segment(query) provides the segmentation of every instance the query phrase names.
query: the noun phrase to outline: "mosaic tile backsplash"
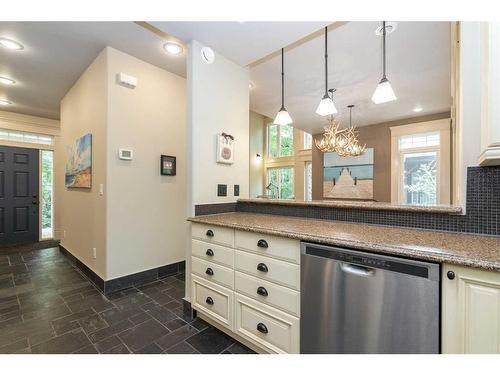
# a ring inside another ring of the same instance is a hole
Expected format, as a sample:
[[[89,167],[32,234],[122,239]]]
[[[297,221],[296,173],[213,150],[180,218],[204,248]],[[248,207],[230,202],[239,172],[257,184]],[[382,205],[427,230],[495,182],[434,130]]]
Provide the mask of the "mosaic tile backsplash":
[[[278,205],[271,203],[259,203],[243,202],[203,205],[195,206],[195,216],[235,211],[300,217],[393,226],[460,232],[496,235],[500,235],[500,166],[493,167],[468,167],[466,210],[466,215],[454,215],[438,213],[409,212],[344,208],[294,206]]]

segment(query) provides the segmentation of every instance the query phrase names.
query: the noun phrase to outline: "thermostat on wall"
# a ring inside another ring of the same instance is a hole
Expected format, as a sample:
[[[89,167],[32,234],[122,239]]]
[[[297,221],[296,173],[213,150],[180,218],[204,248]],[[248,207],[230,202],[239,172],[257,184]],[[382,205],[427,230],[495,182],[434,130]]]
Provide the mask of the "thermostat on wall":
[[[133,158],[133,150],[120,148],[119,151],[119,158],[122,160],[132,160]]]

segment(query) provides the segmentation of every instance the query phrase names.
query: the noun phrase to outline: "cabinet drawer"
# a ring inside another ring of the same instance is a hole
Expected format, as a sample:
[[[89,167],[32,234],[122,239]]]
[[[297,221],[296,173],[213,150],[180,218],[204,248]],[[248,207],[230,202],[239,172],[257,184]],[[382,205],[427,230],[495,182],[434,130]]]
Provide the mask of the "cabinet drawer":
[[[228,267],[233,268],[234,262],[234,250],[230,248],[193,239],[192,242],[192,255],[205,260],[221,264]]]
[[[206,314],[232,330],[233,316],[233,292],[225,288],[193,275],[192,278],[192,304],[195,309]]]
[[[205,224],[192,223],[192,237],[205,241],[209,242],[228,246],[233,248],[234,242],[234,230],[229,228],[225,228],[216,226],[203,225]]]
[[[258,278],[235,271],[235,291],[255,299],[260,302],[270,305],[298,317],[300,314],[300,293],[296,291]]]
[[[230,269],[212,262],[205,261],[195,257],[192,257],[192,272],[202,278],[206,280],[212,281],[227,287],[233,290],[234,284],[234,271]]]
[[[274,259],[240,251],[235,251],[235,270],[243,272],[257,277],[258,278],[276,283],[296,290],[300,290],[300,266],[298,265]]]
[[[280,353],[299,353],[300,348],[299,331],[299,319],[267,306],[239,294],[235,292],[235,312],[234,331],[246,339],[271,352]]]
[[[241,249],[253,252],[258,254],[272,257],[283,260],[289,261],[298,264],[300,263],[300,242],[296,240],[263,234],[235,230],[235,246],[237,249]]]

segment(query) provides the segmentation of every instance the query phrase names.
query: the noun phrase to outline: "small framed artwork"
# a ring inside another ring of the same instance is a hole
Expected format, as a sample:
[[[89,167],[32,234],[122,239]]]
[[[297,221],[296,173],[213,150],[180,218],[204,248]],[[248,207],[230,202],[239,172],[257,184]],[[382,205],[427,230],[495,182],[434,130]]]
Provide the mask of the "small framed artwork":
[[[228,164],[234,164],[234,137],[226,133],[222,133],[217,135],[217,160],[216,158],[217,163]]]
[[[160,168],[161,175],[174,176],[176,175],[176,157],[174,156],[161,155],[161,159]]]

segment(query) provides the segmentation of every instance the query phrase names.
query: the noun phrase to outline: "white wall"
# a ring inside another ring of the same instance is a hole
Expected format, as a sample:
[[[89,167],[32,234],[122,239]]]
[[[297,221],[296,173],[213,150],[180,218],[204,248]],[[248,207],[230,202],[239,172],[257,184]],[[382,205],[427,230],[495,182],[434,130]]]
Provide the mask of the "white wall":
[[[236,199],[233,195],[233,184],[240,184],[240,197],[245,198],[249,195],[249,73],[248,69],[235,64],[216,52],[214,64],[206,64],[201,60],[200,51],[203,46],[198,41],[192,41],[189,46],[187,65],[189,126],[190,134],[191,177],[192,204],[200,204],[230,202]],[[216,164],[216,135],[224,132],[235,136],[234,165]],[[228,184],[228,197],[217,197],[217,184]]]
[[[99,196],[99,184],[106,186],[106,136],[107,114],[107,55],[104,50],[95,59],[61,101],[61,125],[59,141],[56,145],[55,164],[55,196],[56,226],[61,232],[61,245],[65,248],[102,278],[106,279],[106,259],[105,255],[106,231],[106,196]],[[67,147],[74,144],[75,140],[88,133],[92,133],[92,189],[66,189],[64,179],[66,162],[68,157]],[[98,249],[97,258],[93,260],[92,251],[93,246]]]
[[[265,151],[264,147],[265,141],[265,132],[266,126],[265,121],[266,117],[253,111],[250,111],[249,123],[250,133],[249,148],[250,146],[249,155],[249,198],[254,198],[265,193],[263,192],[265,183],[264,174],[264,163]],[[261,156],[257,158],[256,153]]]
[[[186,220],[187,189],[186,180],[187,149],[186,138],[186,80],[178,76],[114,49],[107,47],[108,63],[107,78],[108,82],[107,169],[107,268],[106,277],[110,279],[185,260],[185,237],[179,234],[187,233],[188,224]],[[161,154],[177,157],[177,176],[160,176],[160,158]],[[136,77],[139,83],[135,89],[126,88],[116,83],[116,74],[122,72]],[[132,149],[135,157],[131,162],[118,159],[119,147]]]
[[[198,41],[192,41],[188,46],[187,67],[188,132],[188,149],[189,161],[188,172],[189,200],[187,215],[194,215],[194,205],[201,204],[231,202],[237,199],[233,194],[233,184],[240,184],[240,198],[248,198],[249,194],[249,70],[236,64],[216,52],[214,64],[207,65],[201,59],[200,53],[202,46]],[[223,132],[229,133],[235,137],[234,164],[230,165],[216,164],[216,135]],[[190,275],[190,268],[191,245],[189,237],[186,241],[186,275]],[[217,184],[228,184],[228,197],[217,197]],[[186,299],[190,301],[190,281],[188,276],[186,280]]]

